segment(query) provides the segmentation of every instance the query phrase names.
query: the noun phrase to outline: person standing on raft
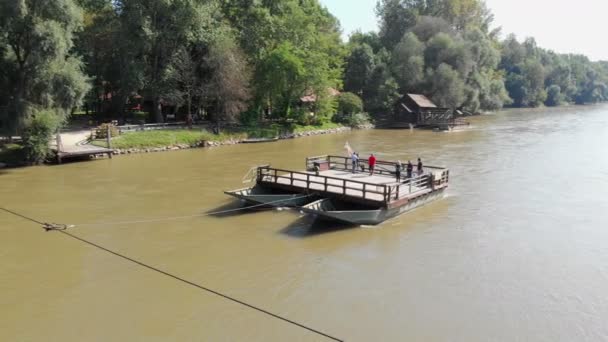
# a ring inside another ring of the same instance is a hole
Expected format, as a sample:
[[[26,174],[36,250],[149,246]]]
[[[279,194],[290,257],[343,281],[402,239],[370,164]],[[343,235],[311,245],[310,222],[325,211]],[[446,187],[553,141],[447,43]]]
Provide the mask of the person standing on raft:
[[[368,160],[368,162],[370,170],[370,176],[372,176],[374,172],[376,162],[376,158],[373,153],[372,153]]]
[[[395,171],[396,178],[396,182],[400,182],[402,169],[403,169],[403,165],[402,165],[401,161],[397,161],[396,166],[396,173]]]
[[[407,167],[407,178],[410,179],[412,178],[413,169],[413,165],[410,160],[408,160]]]

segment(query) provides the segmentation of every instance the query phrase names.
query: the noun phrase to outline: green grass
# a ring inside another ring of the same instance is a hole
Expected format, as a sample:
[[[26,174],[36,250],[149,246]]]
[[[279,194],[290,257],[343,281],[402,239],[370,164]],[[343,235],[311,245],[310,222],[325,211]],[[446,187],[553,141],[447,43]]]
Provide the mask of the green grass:
[[[311,125],[307,126],[299,125],[295,125],[294,129],[293,130],[294,133],[301,133],[311,131],[321,130],[334,129],[338,128],[343,127],[343,125],[331,122],[330,122],[317,126]]]
[[[22,150],[22,146],[17,144],[6,144],[4,145],[0,145],[0,162],[5,163],[9,165],[18,165],[22,163],[24,158]]]
[[[325,129],[332,129],[342,127],[342,125],[334,123],[327,123],[319,126],[309,126],[293,125],[289,126],[275,125],[267,127],[247,127],[233,131],[225,131],[219,135],[203,130],[157,130],[126,133],[112,139],[112,147],[118,149],[163,147],[180,144],[192,145],[205,141],[224,141],[234,139],[259,138],[273,138],[278,136],[279,134],[287,131],[297,133]],[[105,139],[93,140],[92,144],[98,146],[107,147]]]
[[[202,141],[223,141],[233,139],[244,138],[246,134],[240,133],[223,133],[218,136],[207,131],[195,130],[154,130],[152,131],[146,131],[126,133],[118,137],[112,139],[112,147],[120,149],[138,148],[162,147],[180,144],[186,144],[191,145],[199,143]],[[106,140],[95,140],[91,143],[94,145],[106,147]]]

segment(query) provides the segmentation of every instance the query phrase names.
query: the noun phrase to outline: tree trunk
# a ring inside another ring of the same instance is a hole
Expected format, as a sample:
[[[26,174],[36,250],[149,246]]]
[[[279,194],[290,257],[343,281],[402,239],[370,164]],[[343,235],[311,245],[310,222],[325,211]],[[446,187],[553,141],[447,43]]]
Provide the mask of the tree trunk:
[[[193,121],[192,113],[191,110],[192,104],[191,95],[190,91],[188,91],[187,96],[187,114],[186,118],[187,124],[189,129],[192,129]]]
[[[154,114],[155,122],[158,123],[162,123],[164,122],[162,112],[162,106],[158,97],[155,97],[154,100]]]

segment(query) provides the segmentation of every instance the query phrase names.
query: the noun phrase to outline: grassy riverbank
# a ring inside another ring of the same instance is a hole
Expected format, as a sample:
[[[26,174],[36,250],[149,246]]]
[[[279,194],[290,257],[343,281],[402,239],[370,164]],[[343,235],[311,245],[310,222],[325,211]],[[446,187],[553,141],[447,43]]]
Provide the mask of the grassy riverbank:
[[[187,145],[191,146],[200,144],[203,141],[212,141],[220,143],[230,141],[238,141],[250,138],[271,138],[284,135],[293,134],[300,134],[313,131],[337,129],[344,126],[334,123],[328,123],[318,126],[307,126],[293,125],[288,127],[276,125],[268,127],[248,127],[232,130],[226,130],[218,135],[205,130],[189,130],[185,129],[173,130],[163,130],[141,131],[126,133],[112,139],[112,147],[116,149],[145,148],[150,148],[180,145]],[[106,143],[105,139],[91,141],[93,145],[105,147]]]
[[[161,130],[145,131],[126,133],[112,139],[112,147],[119,149],[138,148],[161,147],[176,145],[194,145],[198,144],[202,141],[222,141],[243,139],[246,138],[246,134],[240,133],[224,133],[217,135],[204,130],[190,130],[185,129],[181,130]],[[104,147],[106,147],[106,140],[95,140],[91,144]]]

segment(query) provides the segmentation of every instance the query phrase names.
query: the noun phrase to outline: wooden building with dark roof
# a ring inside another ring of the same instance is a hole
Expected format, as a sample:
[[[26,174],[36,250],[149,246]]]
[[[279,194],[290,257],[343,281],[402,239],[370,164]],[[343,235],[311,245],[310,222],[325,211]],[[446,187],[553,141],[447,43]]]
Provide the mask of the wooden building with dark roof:
[[[418,94],[406,94],[396,102],[393,113],[380,118],[380,126],[391,128],[405,128],[412,127],[448,129],[455,126],[466,125],[468,124],[461,118],[455,110],[448,108],[442,108],[437,106],[429,99],[426,96]]]

